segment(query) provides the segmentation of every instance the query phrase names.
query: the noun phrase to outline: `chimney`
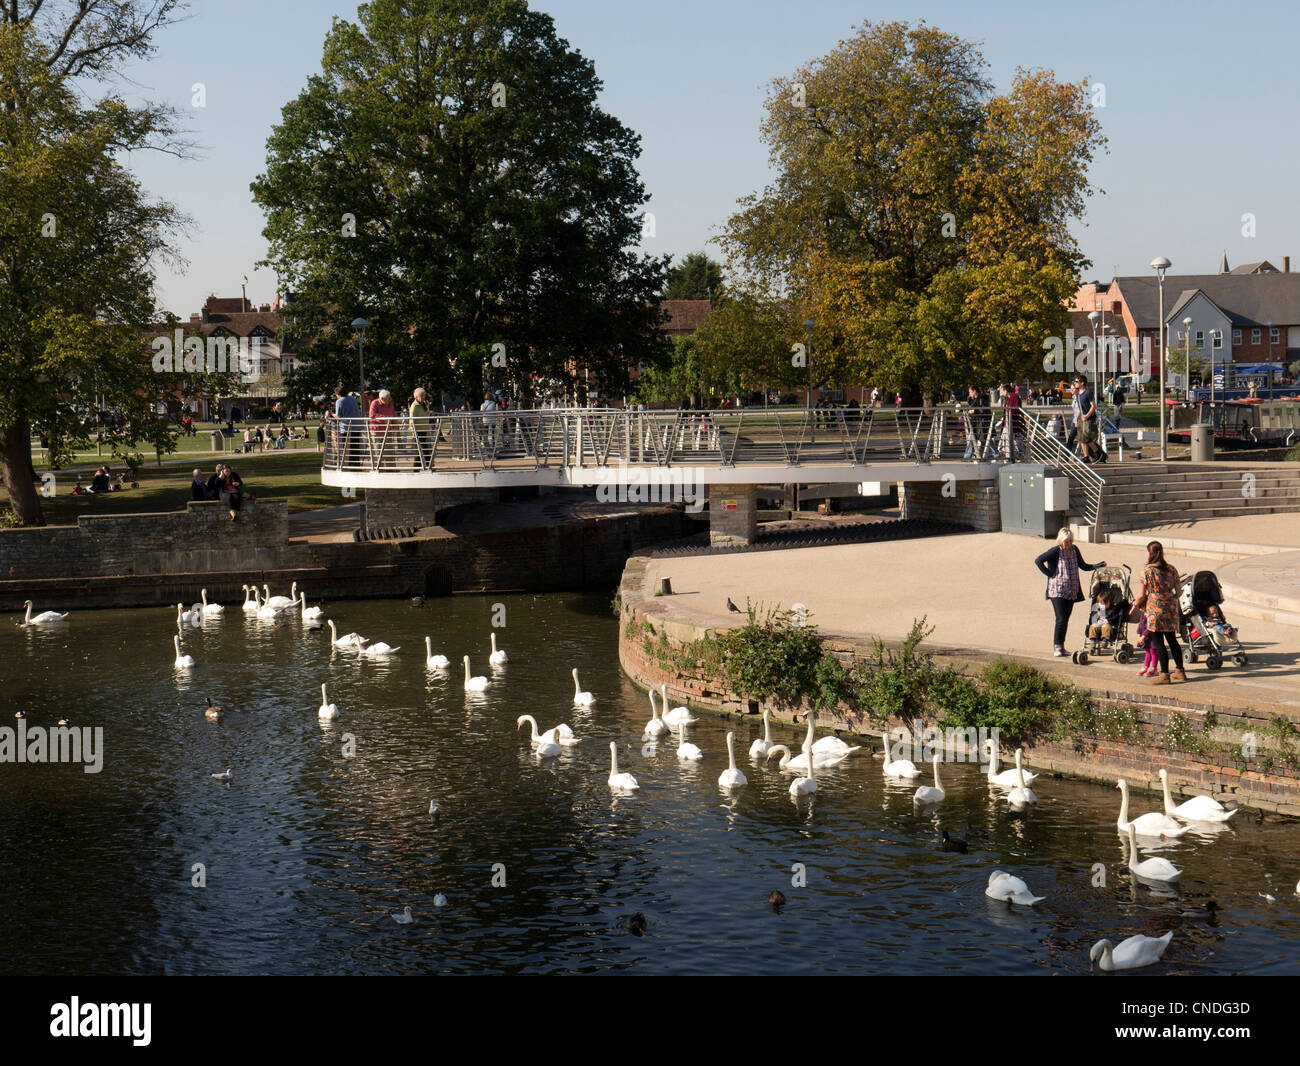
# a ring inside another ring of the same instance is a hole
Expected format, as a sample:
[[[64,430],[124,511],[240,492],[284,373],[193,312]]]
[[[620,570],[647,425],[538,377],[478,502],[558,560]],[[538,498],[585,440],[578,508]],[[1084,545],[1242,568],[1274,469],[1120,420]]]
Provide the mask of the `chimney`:
[[[269,304],[264,303],[259,306],[259,311],[265,313],[270,312],[271,308]]]
[[[1291,261],[1290,256],[1283,256],[1283,273],[1290,273],[1290,263]]]
[[[196,323],[202,321],[202,316],[197,312],[190,314],[190,323]]]

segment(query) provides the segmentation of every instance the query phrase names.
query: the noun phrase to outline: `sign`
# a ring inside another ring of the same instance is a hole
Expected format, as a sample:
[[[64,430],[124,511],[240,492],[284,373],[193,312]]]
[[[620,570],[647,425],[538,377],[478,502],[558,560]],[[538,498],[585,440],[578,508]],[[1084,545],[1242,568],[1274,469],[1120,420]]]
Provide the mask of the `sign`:
[[[722,504],[723,510],[730,511],[734,511],[738,509],[738,500],[734,499],[723,499]]]
[[[965,498],[965,503],[968,505],[973,505],[975,502],[975,492],[967,492]]]

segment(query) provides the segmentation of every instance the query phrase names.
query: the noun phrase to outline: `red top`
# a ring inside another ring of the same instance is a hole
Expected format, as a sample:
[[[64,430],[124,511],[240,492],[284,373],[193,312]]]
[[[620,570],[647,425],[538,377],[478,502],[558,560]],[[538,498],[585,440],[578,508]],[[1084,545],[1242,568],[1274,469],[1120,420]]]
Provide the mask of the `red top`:
[[[387,424],[380,420],[387,418],[392,418],[396,416],[396,410],[391,400],[385,403],[377,399],[371,402],[369,410],[370,426],[373,432],[385,429]]]

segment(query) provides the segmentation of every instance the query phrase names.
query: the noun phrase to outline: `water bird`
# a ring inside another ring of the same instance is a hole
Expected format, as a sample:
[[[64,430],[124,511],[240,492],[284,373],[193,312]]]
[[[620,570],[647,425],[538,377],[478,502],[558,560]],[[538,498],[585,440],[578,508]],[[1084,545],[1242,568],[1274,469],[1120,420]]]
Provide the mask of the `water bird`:
[[[69,727],[71,724],[71,720],[66,716],[60,716],[56,723],[60,727]]]
[[[643,736],[652,740],[670,732],[669,726],[660,716],[655,701],[655,693],[653,687],[647,689],[652,710],[652,718],[647,724],[643,732]]]
[[[1181,917],[1190,919],[1207,920],[1214,920],[1217,916],[1218,904],[1213,900],[1208,900],[1203,907],[1197,908],[1185,908],[1178,911]]]
[[[507,653],[503,650],[499,650],[496,645],[495,632],[490,633],[491,652],[489,658],[490,665],[502,665],[508,663],[509,659]]]
[[[426,648],[426,665],[429,670],[440,670],[448,667],[450,661],[447,656],[440,654],[435,655],[432,651],[432,646],[431,637],[426,636],[425,640]]]
[[[549,736],[538,732],[536,721],[531,715],[522,715],[517,718],[517,730],[527,723],[531,726],[531,743],[535,754],[541,757],[554,757],[561,754],[563,749],[553,738],[553,733]]]
[[[909,779],[921,776],[921,772],[911,760],[905,759],[892,759],[889,736],[885,733],[882,737],[884,748],[884,764],[881,770],[886,777]]]
[[[433,901],[433,905],[440,908],[447,905],[447,897],[441,893],[435,895]]]
[[[739,609],[728,596],[726,599],[726,606],[729,613],[741,613]]]
[[[945,852],[954,852],[964,854],[968,852],[968,843],[963,839],[951,837],[947,830],[943,830],[941,850]]]
[[[999,745],[996,738],[990,738],[988,745],[990,752],[990,759],[987,777],[989,784],[999,787],[1013,788],[1020,784],[1019,774],[1023,774],[1025,785],[1031,784],[1039,775],[1031,771],[1024,771],[1021,762],[1023,749],[1017,748],[1015,754],[1016,767],[999,772]]]
[[[609,787],[614,790],[632,790],[640,788],[637,780],[632,774],[624,772],[620,773],[618,767],[616,742],[610,741],[611,759],[611,770],[608,780]]]
[[[784,894],[779,890],[773,890],[766,901],[770,905],[778,912],[787,902]]]
[[[27,716],[25,709],[20,709],[14,713],[14,718],[17,720],[21,720],[26,718]]]
[[[1121,808],[1117,822],[1120,833],[1126,833],[1130,825],[1141,835],[1173,838],[1188,832],[1188,827],[1164,813],[1150,812],[1135,818],[1130,821],[1128,817],[1129,798],[1129,785],[1126,779],[1119,779],[1116,787],[1122,792]]]
[[[575,687],[575,692],[573,703],[578,706],[590,706],[595,702],[595,698],[591,692],[581,690],[576,666],[572,671],[572,675]]]
[[[846,758],[853,753],[861,750],[861,746],[852,746],[838,737],[831,735],[826,735],[812,742],[812,750],[815,755],[836,757],[837,761]],[[815,709],[808,712],[803,716],[810,726],[810,737],[815,729],[818,713]]]
[[[326,687],[326,683],[322,683],[321,687],[322,703],[318,709],[318,717],[323,720],[328,720],[336,718],[339,714],[339,709],[337,705],[328,701]]]
[[[620,916],[620,921],[627,932],[637,936],[643,936],[647,928],[647,922],[644,916],[641,912],[636,912],[631,915]]]
[[[1033,906],[1047,897],[1041,896],[1034,896],[1022,879],[996,869],[990,876],[986,890],[986,897],[1026,906]]]
[[[662,717],[671,729],[677,729],[682,723],[691,724],[698,720],[692,716],[688,707],[682,705],[668,710],[668,698],[666,692],[666,683],[661,683],[660,689],[661,701],[663,709]]]
[[[817,793],[817,784],[815,774],[815,760],[812,754],[810,746],[806,741],[803,747],[803,754],[807,756],[807,776],[798,776],[791,783],[788,790],[791,796],[797,798],[801,796],[811,795]]]
[[[301,619],[305,621],[312,621],[319,620],[323,615],[323,609],[320,605],[308,607],[306,599],[305,592],[299,596],[300,614]]]
[[[432,816],[439,814],[439,807],[436,800],[431,799],[429,805],[428,813]]]
[[[256,613],[260,605],[256,595],[256,588],[245,585],[240,586],[245,593],[245,599],[242,605],[242,609],[244,613]],[[254,594],[250,600],[250,590]]]
[[[257,618],[270,619],[277,617],[286,605],[274,604],[266,599],[260,599],[257,614]],[[278,599],[285,599],[283,596]]]
[[[1142,879],[1166,882],[1176,880],[1181,876],[1181,871],[1163,857],[1152,857],[1139,862],[1136,841],[1136,832],[1130,822],[1127,833],[1129,842],[1129,851],[1128,866],[1133,873]]]
[[[734,732],[728,732],[726,739],[729,763],[728,768],[722,772],[719,778],[719,785],[723,788],[741,787],[747,785],[747,779],[743,772],[738,769],[736,765],[734,750]]]
[[[399,646],[391,646],[382,641],[378,641],[361,649],[361,654],[372,659],[377,658],[384,658],[401,650]]]
[[[941,783],[938,770],[939,762],[939,755],[935,753],[932,760],[934,780],[933,786],[927,785],[918,787],[913,797],[914,804],[921,805],[933,805],[943,802],[946,796],[946,792]]]
[[[269,592],[269,585],[262,585],[265,606],[269,606],[278,610],[293,606],[297,600],[297,584],[295,580],[292,584],[290,596],[271,596]]]
[[[1018,754],[1016,767],[1019,783],[1008,794],[1008,802],[1014,811],[1023,811],[1038,802],[1036,794],[1028,786],[1024,778],[1022,766]]]
[[[482,691],[487,687],[488,683],[486,676],[480,675],[471,676],[470,660],[468,655],[463,657],[464,673],[464,688],[468,691]]]
[[[414,608],[424,608],[426,597],[422,594],[411,598],[410,602],[410,606]]]
[[[703,752],[695,743],[688,742],[685,738],[684,726],[679,733],[679,745],[677,749],[677,756],[680,760],[693,761],[698,761],[703,759]]]
[[[180,647],[180,636],[174,635],[173,640],[176,657],[174,663],[174,667],[178,669],[187,669],[191,668],[195,665],[195,661],[193,657],[187,654],[182,654]]]
[[[212,773],[211,777],[216,780],[221,781],[230,781],[232,777],[232,771],[228,767],[226,771],[219,773]]]
[[[214,721],[219,719],[224,712],[224,708],[216,704],[205,694],[204,698],[208,705],[205,709],[204,713],[206,718]]]
[[[765,757],[773,745],[770,728],[770,710],[765,705],[762,710],[762,719],[764,730],[764,734],[762,738],[754,740],[749,749],[749,754],[751,758]]]
[[[1107,938],[1097,942],[1090,950],[1089,958],[1093,969],[1099,965],[1102,970],[1110,971],[1140,968],[1151,965],[1160,960],[1174,935],[1172,930],[1162,937],[1154,938],[1139,934],[1128,938],[1116,946]]]
[[[202,627],[202,613],[186,609],[183,604],[177,603],[177,621],[178,629],[183,629],[184,625],[189,625],[193,627]]]
[[[1162,767],[1159,772],[1163,790],[1165,813],[1184,821],[1198,821],[1225,822],[1237,812],[1237,808],[1230,810],[1210,797],[1198,795],[1177,806],[1173,804],[1169,789],[1167,771]]]
[[[413,921],[412,909],[408,904],[401,913],[391,913],[390,915],[397,924],[411,924]]]
[[[66,620],[68,613],[60,613],[52,611],[46,611],[36,615],[32,616],[33,601],[27,600],[23,602],[26,609],[25,619],[19,625],[25,626],[51,624]]]
[[[369,640],[355,632],[349,633],[340,638],[337,633],[336,627],[332,620],[327,619],[327,624],[330,630],[332,644],[336,647],[353,647],[360,648]]]

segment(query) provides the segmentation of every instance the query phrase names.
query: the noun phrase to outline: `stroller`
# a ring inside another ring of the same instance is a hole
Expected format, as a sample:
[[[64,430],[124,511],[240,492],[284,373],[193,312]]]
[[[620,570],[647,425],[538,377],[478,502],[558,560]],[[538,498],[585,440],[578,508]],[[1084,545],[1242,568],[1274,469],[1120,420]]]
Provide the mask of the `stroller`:
[[[1093,571],[1088,596],[1089,612],[1093,603],[1100,594],[1106,604],[1106,617],[1110,632],[1110,638],[1087,636],[1084,649],[1074,652],[1071,659],[1078,664],[1086,663],[1090,656],[1111,655],[1117,663],[1126,664],[1133,659],[1135,650],[1127,637],[1128,616],[1133,604],[1131,589],[1131,567],[1119,566],[1100,567]]]
[[[1239,639],[1238,631],[1227,622],[1220,609],[1218,618],[1210,619],[1208,615],[1210,607],[1220,607],[1224,599],[1217,577],[1213,571],[1200,571],[1182,578],[1180,592],[1180,609],[1181,613],[1180,638],[1186,648],[1186,656],[1194,664],[1204,654],[1207,668],[1212,671],[1221,668],[1225,654],[1231,654],[1234,664],[1244,667],[1248,662],[1248,657]],[[1210,627],[1214,622],[1230,626],[1232,636],[1225,636],[1214,632]]]

